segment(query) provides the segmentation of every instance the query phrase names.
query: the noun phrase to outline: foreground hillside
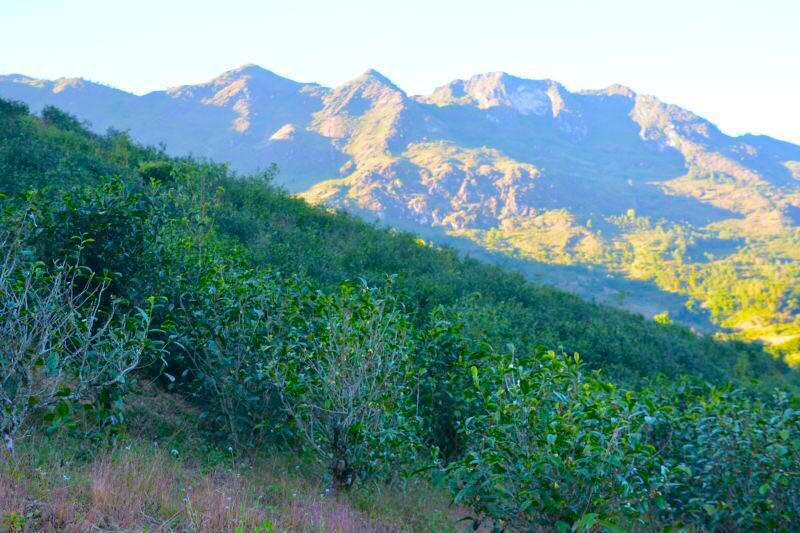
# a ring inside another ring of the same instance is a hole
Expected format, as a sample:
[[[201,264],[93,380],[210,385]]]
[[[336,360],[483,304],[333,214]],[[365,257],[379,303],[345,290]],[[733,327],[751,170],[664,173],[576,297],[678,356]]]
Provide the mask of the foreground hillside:
[[[467,515],[467,510],[450,506],[445,490],[432,488],[425,480],[412,480],[393,488],[380,483],[366,483],[343,495],[327,490],[320,467],[287,452],[242,454],[228,449],[197,429],[198,410],[172,396],[145,386],[128,398],[126,432],[116,438],[114,447],[100,446],[82,436],[59,433],[54,435],[34,434],[17,451],[15,463],[0,463],[0,531],[43,531],[48,532],[125,531],[229,533],[317,532],[362,532],[461,531],[457,521]]]
[[[128,519],[109,500],[119,489],[110,479],[132,479],[129,491],[139,493],[151,487],[124,469],[125,461],[167,461],[161,455],[125,456],[151,436],[136,399],[155,383],[159,405],[182,401],[191,413],[182,429],[196,444],[171,449],[195,462],[226,449],[232,463],[256,465],[265,456],[294,456],[307,467],[305,488],[321,486],[335,496],[324,505],[357,506],[359,491],[386,491],[388,512],[366,505],[343,530],[369,529],[369,519],[400,529],[431,529],[467,513],[477,523],[520,532],[544,525],[579,529],[654,528],[681,523],[710,528],[796,527],[800,492],[800,420],[796,373],[754,344],[715,341],[674,324],[584,302],[569,294],[527,283],[521,276],[470,260],[405,234],[372,226],[350,216],[314,208],[272,186],[273,175],[234,176],[222,165],[168,157],[162,150],[138,146],[121,133],[98,136],[61,111],[47,107],[37,119],[22,104],[0,101],[0,161],[4,255],[0,277],[0,335],[9,355],[1,360],[3,405],[0,430],[13,450],[2,477],[5,493],[43,491],[22,501],[7,497],[6,523],[23,520],[30,501],[51,502],[64,485],[29,480],[38,467],[48,477],[66,462],[69,475],[92,476],[88,500],[65,505],[112,521],[107,528],[167,524],[171,507],[179,524],[193,520],[179,482],[168,481],[157,503],[132,500],[132,513],[147,513],[147,521]],[[282,497],[258,499],[248,487],[237,519],[289,524],[292,503]],[[402,510],[404,491],[449,496],[459,512],[432,507],[424,525]],[[43,453],[45,433],[80,445],[80,455],[67,456],[67,448]],[[174,465],[175,476],[204,486],[216,482],[191,466]],[[232,468],[211,492],[231,483]]]
[[[437,243],[445,243],[593,300],[630,309],[650,317],[661,315],[705,331],[721,331],[738,338],[762,340],[776,355],[794,363],[800,355],[800,180],[800,147],[763,136],[730,137],[693,113],[622,86],[574,93],[555,81],[523,79],[499,72],[450,82],[427,96],[412,97],[374,70],[336,88],[295,82],[251,64],[225,73],[207,83],[154,92],[140,97],[80,79],[37,80],[21,76],[0,76],[0,95],[26,101],[37,111],[47,104],[57,105],[89,121],[98,132],[110,127],[129,130],[135,139],[151,144],[165,143],[171,154],[194,154],[232,163],[236,169],[251,171],[276,162],[282,171],[277,181],[311,202],[344,208],[365,218],[420,233]]]

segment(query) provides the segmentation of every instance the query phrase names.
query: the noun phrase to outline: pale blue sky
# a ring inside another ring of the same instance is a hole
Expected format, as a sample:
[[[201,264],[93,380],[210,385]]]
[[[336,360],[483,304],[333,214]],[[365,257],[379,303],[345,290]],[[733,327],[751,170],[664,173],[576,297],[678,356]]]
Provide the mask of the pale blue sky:
[[[727,133],[763,133],[800,143],[800,0],[526,0],[408,0],[396,2],[368,1],[259,0],[0,0],[0,73],[22,73],[40,77],[80,76],[139,93],[175,85],[205,81],[225,70],[251,61],[298,81],[315,81],[332,87],[373,66],[410,93],[427,93],[436,86],[480,72],[501,70],[524,77],[557,79],[572,89],[598,88],[618,82],[688,108],[720,125]]]

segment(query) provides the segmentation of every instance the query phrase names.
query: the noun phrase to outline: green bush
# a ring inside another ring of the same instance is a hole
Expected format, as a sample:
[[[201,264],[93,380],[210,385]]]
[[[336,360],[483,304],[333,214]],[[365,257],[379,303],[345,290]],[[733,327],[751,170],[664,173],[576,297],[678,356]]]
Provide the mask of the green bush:
[[[625,529],[656,525],[692,524],[714,529],[792,529],[797,527],[800,483],[800,413],[797,399],[783,396],[767,403],[746,398],[740,393],[685,381],[660,381],[653,390],[625,391],[583,371],[579,358],[541,350],[529,356],[518,356],[512,347],[508,353],[481,353],[461,366],[474,382],[466,394],[479,402],[480,413],[465,419],[461,430],[468,447],[464,456],[446,466],[455,501],[476,510],[476,524],[489,519],[496,528],[522,532],[542,527],[590,529],[596,526]]]
[[[386,475],[413,464],[418,432],[409,373],[413,355],[410,324],[390,295],[362,285],[344,284],[337,295],[317,294],[309,311],[305,331],[296,332],[290,345],[282,344],[262,367],[262,375],[269,378],[276,386],[284,408],[293,423],[293,428],[308,447],[327,465],[335,488],[348,488],[357,480],[377,474]]]
[[[656,449],[647,440],[648,422],[654,420],[650,408],[618,393],[616,387],[583,374],[579,360],[541,350],[528,357],[518,356],[512,347],[507,354],[479,354],[468,368],[473,384],[465,393],[475,397],[481,408],[480,414],[467,418],[461,427],[469,447],[464,457],[447,466],[457,503],[467,504],[479,514],[478,519],[489,518],[509,529],[523,531],[539,526],[568,527],[587,519],[616,522],[646,514],[648,497],[661,485],[661,475],[655,467]]]
[[[314,290],[307,282],[248,267],[239,250],[207,234],[199,240],[180,231],[164,239],[164,283],[161,294],[170,302],[166,329],[170,355],[165,375],[191,397],[202,398],[205,416],[220,426],[238,449],[279,441],[303,446],[328,467],[335,488],[345,488],[362,478],[391,475],[394,468],[413,465],[418,429],[409,381],[413,351],[412,326],[392,294],[360,285],[345,284],[333,295]]]
[[[694,385],[684,382],[663,384],[653,400],[659,407],[662,424],[659,451],[670,474],[669,483],[663,490],[667,505],[661,514],[665,521],[704,524],[710,529],[733,530],[794,530],[800,526],[800,405],[797,397],[780,393],[767,401],[752,400],[741,390]]]
[[[175,176],[175,166],[172,161],[160,160],[158,161],[147,161],[139,165],[138,171],[142,178],[147,181],[154,180],[164,183],[168,183],[174,180]]]
[[[248,268],[237,255],[236,251],[212,239],[205,239],[201,248],[192,238],[167,238],[162,275],[155,285],[169,303],[164,319],[164,328],[168,336],[168,357],[164,375],[189,397],[201,399],[205,417],[224,430],[227,438],[237,449],[259,445],[271,437],[287,437],[274,386],[258,374],[259,365],[273,356],[281,342],[287,341],[292,327],[303,328],[302,311],[294,306],[303,304],[298,287],[266,273]]]
[[[8,449],[13,454],[15,436],[33,415],[42,415],[54,427],[71,424],[75,408],[91,410],[102,409],[105,414],[113,408],[104,401],[110,397],[118,397],[126,390],[129,377],[144,360],[144,353],[151,345],[147,338],[151,319],[148,311],[141,309],[132,317],[120,313],[115,303],[102,305],[109,286],[105,281],[96,279],[92,272],[68,262],[57,262],[50,267],[42,262],[32,261],[21,236],[0,231],[0,312],[0,431]]]

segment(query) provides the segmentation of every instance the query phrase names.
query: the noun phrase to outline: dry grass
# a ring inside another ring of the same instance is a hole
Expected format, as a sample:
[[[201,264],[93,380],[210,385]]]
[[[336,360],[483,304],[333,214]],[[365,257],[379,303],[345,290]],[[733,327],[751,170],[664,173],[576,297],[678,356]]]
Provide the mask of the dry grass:
[[[73,464],[63,458],[52,461],[58,454],[49,449],[44,458],[29,446],[14,464],[6,463],[0,467],[0,516],[7,520],[24,517],[24,531],[139,531],[248,532],[253,531],[342,532],[386,532],[448,529],[453,520],[443,498],[419,488],[409,491],[364,488],[356,493],[337,497],[326,492],[320,483],[307,479],[284,459],[274,458],[236,467],[222,465],[206,471],[200,466],[192,465],[154,447],[140,444],[105,453],[83,463]],[[10,528],[8,524],[0,526],[0,531]]]
[[[142,522],[154,523],[161,517],[177,516],[182,510],[175,503],[177,481],[176,468],[170,468],[161,454],[155,454],[146,458],[129,453],[116,460],[108,456],[99,457],[92,465],[89,481],[89,488],[91,496],[91,514],[114,527],[128,529]]]
[[[242,456],[211,446],[197,426],[198,412],[180,399],[145,384],[138,396],[130,398],[129,437],[112,450],[98,450],[92,443],[66,436],[48,436],[36,432],[21,442],[14,463],[0,456],[0,532],[15,531],[10,525],[24,517],[23,531],[66,532],[102,531],[171,532],[342,532],[455,531],[457,519],[466,513],[449,507],[447,497],[424,483],[400,487],[381,485],[362,485],[348,494],[336,496],[326,491],[320,471],[296,457],[277,454]]]
[[[50,491],[46,500],[35,499],[31,496],[29,479],[19,470],[5,468],[0,477],[0,530],[14,532],[16,526],[23,525],[23,531],[42,531],[46,532],[67,531],[87,531],[92,525],[80,515],[74,501],[81,497],[64,486],[55,487]]]

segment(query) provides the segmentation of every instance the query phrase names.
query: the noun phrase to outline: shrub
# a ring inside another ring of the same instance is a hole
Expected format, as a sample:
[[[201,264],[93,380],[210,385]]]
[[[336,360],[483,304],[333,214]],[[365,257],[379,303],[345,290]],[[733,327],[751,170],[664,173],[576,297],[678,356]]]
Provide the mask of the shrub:
[[[166,377],[174,381],[173,373],[180,373],[185,379],[179,384],[194,397],[201,399],[205,415],[224,428],[227,436],[236,448],[255,446],[269,436],[285,435],[279,404],[272,383],[258,373],[259,365],[275,356],[292,326],[303,328],[300,310],[294,307],[302,303],[297,286],[277,279],[269,273],[252,270],[236,259],[235,253],[229,253],[208,241],[202,253],[190,245],[186,255],[167,270],[172,285],[170,299],[175,303],[168,319],[168,328],[174,349]],[[170,247],[173,258],[176,251]]]
[[[797,398],[780,393],[768,401],[753,400],[742,391],[728,387],[716,388],[684,381],[676,383],[664,383],[654,400],[659,404],[662,437],[657,444],[670,475],[669,485],[664,488],[665,507],[660,514],[667,520],[706,525],[709,529],[734,530],[796,530],[800,524],[800,405]]]
[[[88,124],[80,121],[75,117],[53,106],[49,105],[42,110],[42,118],[45,124],[53,126],[63,131],[68,131],[80,133],[85,133],[88,129]]]
[[[479,515],[476,522],[489,518],[511,530],[526,531],[536,526],[570,526],[583,520],[618,520],[620,515],[638,516],[647,512],[647,500],[658,479],[651,479],[655,448],[643,438],[650,410],[631,399],[617,395],[615,387],[583,375],[579,359],[541,350],[528,357],[517,356],[512,348],[507,354],[485,354],[468,368],[474,385],[465,394],[476,397],[482,412],[465,420],[462,429],[468,443],[467,455],[447,466],[456,502],[470,505]]]
[[[166,184],[174,181],[175,173],[175,165],[170,161],[161,160],[159,161],[148,161],[140,164],[138,170],[140,175],[146,180],[156,180]]]
[[[163,206],[154,206],[152,197],[141,191],[136,191],[120,179],[103,179],[97,186],[70,189],[56,193],[34,193],[27,195],[23,208],[29,212],[29,218],[36,221],[36,238],[33,243],[39,257],[45,260],[57,260],[69,255],[74,256],[80,246],[79,264],[111,279],[114,290],[142,304],[150,294],[143,293],[138,283],[158,262],[159,245],[157,235],[164,218]],[[145,191],[156,195],[158,189]]]
[[[0,371],[0,429],[6,441],[7,448],[13,453],[13,438],[33,411],[50,410],[51,419],[62,420],[69,416],[70,404],[93,399],[101,392],[121,386],[140,362],[146,342],[149,317],[144,310],[138,320],[115,316],[115,307],[106,312],[100,307],[107,284],[102,280],[96,280],[91,273],[70,263],[56,263],[50,271],[42,263],[27,260],[19,238],[6,234],[0,241],[5,254],[0,263]]]
[[[23,102],[11,100],[0,99],[0,118],[5,118],[6,116],[13,117],[26,116],[29,112],[29,106]]]
[[[362,285],[343,284],[338,295],[316,295],[309,329],[296,338],[288,350],[271,358],[271,362],[262,366],[262,373],[273,380],[285,409],[306,445],[328,466],[334,488],[349,488],[357,479],[378,473],[386,473],[399,466],[410,463],[416,448],[416,423],[408,375],[412,353],[409,323],[390,294]]]
[[[592,374],[584,374],[579,358],[539,350],[528,356],[516,356],[512,346],[509,353],[480,352],[461,366],[474,382],[464,394],[475,399],[481,412],[464,420],[461,430],[467,444],[466,455],[446,466],[455,502],[468,505],[476,511],[476,524],[490,519],[495,527],[524,532],[541,527],[589,529],[599,525],[607,528],[688,523],[711,529],[797,529],[800,486],[800,412],[797,399],[782,395],[769,403],[748,398],[741,392],[684,381],[657,381],[653,388],[636,392],[621,390]]]

